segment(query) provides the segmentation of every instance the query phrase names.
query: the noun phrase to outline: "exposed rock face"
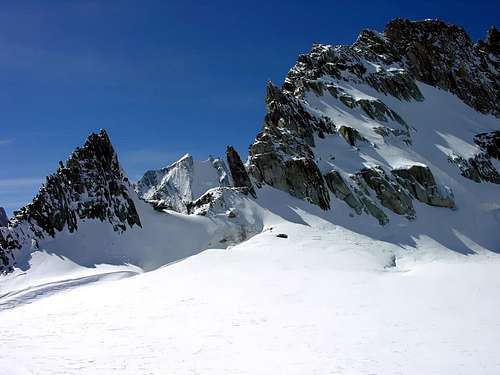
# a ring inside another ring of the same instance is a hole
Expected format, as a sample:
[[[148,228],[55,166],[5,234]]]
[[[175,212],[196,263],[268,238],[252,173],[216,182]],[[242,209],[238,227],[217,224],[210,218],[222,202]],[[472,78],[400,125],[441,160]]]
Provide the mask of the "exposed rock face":
[[[348,126],[340,126],[338,130],[339,134],[344,138],[349,145],[354,146],[361,142],[366,142],[366,139],[360,135],[360,133],[355,129]]]
[[[78,223],[83,220],[98,220],[109,223],[115,231],[121,232],[135,225],[141,226],[140,219],[130,195],[132,190],[128,180],[123,173],[114,150],[105,131],[101,130],[98,134],[90,134],[84,146],[75,150],[65,164],[61,163],[57,171],[48,177],[31,203],[17,211],[7,228],[0,228],[0,272],[11,268],[15,258],[14,250],[34,241],[35,247],[37,241],[48,236],[54,237],[56,233],[66,229],[70,232],[78,230]]]
[[[239,155],[236,151],[232,146],[228,146],[226,150],[226,154],[227,160],[233,181],[234,187],[239,188],[245,188],[255,199],[256,195],[254,188],[242,161]]]
[[[465,31],[459,27],[435,20],[430,20],[415,22],[399,19],[395,19],[388,24],[384,31],[384,35],[402,58],[407,68],[416,79],[426,83],[452,92],[469,105],[481,112],[500,116],[500,79],[498,73],[500,61],[498,32],[494,27],[490,31],[484,43],[474,45]]]
[[[0,227],[6,227],[8,224],[8,218],[5,211],[3,207],[0,207]]]
[[[487,155],[493,158],[500,160],[500,131],[495,131],[487,133],[481,133],[475,136],[474,139],[475,144],[479,146]]]
[[[363,205],[356,197],[349,186],[346,183],[339,172],[335,170],[331,170],[333,171],[328,172],[324,177],[328,187],[334,193],[336,197],[344,201],[359,214],[361,214],[363,207]]]
[[[388,208],[397,214],[406,216],[411,219],[415,217],[415,210],[414,210],[411,197],[396,183],[389,178],[385,173],[382,168],[377,167],[371,168],[362,169],[359,173],[359,175],[370,188],[375,191],[382,205]]]
[[[366,83],[381,92],[406,100],[423,98],[413,78],[431,85],[436,86],[454,93],[466,103],[479,111],[500,116],[500,85],[498,73],[500,67],[498,30],[491,28],[485,41],[474,45],[463,29],[437,20],[414,21],[395,19],[388,24],[382,34],[369,30],[362,31],[355,43],[351,46],[313,45],[311,52],[300,56],[298,62],[288,75],[283,88],[296,94],[311,90],[322,94],[323,90],[335,91],[335,86],[319,78],[326,76]],[[376,64],[399,66],[399,69],[374,71],[367,68],[364,59]]]
[[[486,53],[490,53],[497,56],[500,55],[500,33],[495,26],[492,26],[487,33],[486,39],[483,41],[478,41],[477,48],[481,51]]]
[[[365,60],[387,65],[400,64],[400,56],[398,52],[381,34],[366,29],[359,36],[356,42],[351,46],[338,46],[315,44],[308,54],[300,55],[297,64],[290,70],[283,86],[284,90],[294,93],[298,97],[312,88],[317,94],[327,90],[334,96],[338,89],[337,85],[329,80],[321,79],[323,77],[332,77],[336,79],[368,84],[379,91],[405,100],[422,100],[423,97],[410,73],[402,68],[389,70],[369,70],[363,62]]]
[[[344,201],[359,215],[364,212],[376,218],[380,225],[386,225],[389,221],[386,215],[371,198],[369,193],[364,186],[360,186],[355,175],[348,184],[337,170],[333,170],[324,175],[324,177],[327,184],[336,197]]]
[[[433,175],[427,166],[414,165],[408,168],[392,169],[392,174],[396,176],[401,185],[405,187],[415,199],[429,205],[440,207],[454,208],[455,204],[452,192],[448,190],[439,187],[436,182]]]
[[[329,194],[320,171],[313,159],[313,153],[310,147],[314,145],[314,133],[332,133],[335,127],[333,123],[325,118],[317,118],[308,113],[292,95],[284,93],[270,83],[267,87],[266,105],[267,111],[262,132],[258,134],[255,142],[250,146],[249,155],[249,168],[251,173],[255,178],[258,184],[264,183],[288,192],[292,195],[309,201],[325,209],[329,209]]]
[[[459,155],[454,154],[449,157],[449,161],[457,165],[462,175],[467,178],[479,183],[483,181],[498,184],[500,184],[500,176],[498,172],[491,162],[489,156],[483,153],[479,153],[473,157],[466,159]]]
[[[230,181],[227,168],[224,162],[220,159],[211,157],[206,161],[194,161],[192,157],[187,154],[179,160],[168,167],[158,170],[153,170],[147,171],[141,179],[137,182],[136,190],[139,196],[151,204],[158,210],[168,209],[183,213],[188,213],[187,205],[191,202],[198,198],[209,189],[218,186],[230,186]]]

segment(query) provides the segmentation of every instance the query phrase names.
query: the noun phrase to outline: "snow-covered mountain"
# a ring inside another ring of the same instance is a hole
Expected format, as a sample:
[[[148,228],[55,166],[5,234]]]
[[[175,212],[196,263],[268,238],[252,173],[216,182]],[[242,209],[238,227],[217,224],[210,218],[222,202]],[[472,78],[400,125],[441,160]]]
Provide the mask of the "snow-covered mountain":
[[[195,161],[188,153],[176,162],[169,166],[160,170],[151,170],[146,172],[142,178],[138,181],[136,190],[139,196],[145,200],[151,203],[158,209],[168,209],[183,213],[188,213],[188,205],[202,195],[208,190],[215,187],[227,187],[231,186],[231,182],[228,170],[224,161],[218,158],[209,157],[207,161]]]
[[[498,373],[500,364],[493,353],[500,336],[498,323],[500,276],[500,33],[492,27],[484,41],[473,43],[463,29],[436,20],[412,21],[397,19],[389,23],[383,33],[365,29],[351,46],[315,44],[290,70],[281,88],[269,82],[266,89],[266,113],[262,129],[250,147],[245,163],[233,147],[226,148],[226,162],[218,157],[198,162],[188,155],[167,167],[145,173],[135,186],[127,179],[105,130],[91,135],[45,183],[31,204],[17,211],[6,227],[0,224],[0,299],[1,321],[9,323],[9,337],[29,332],[29,337],[10,350],[12,358],[22,360],[33,336],[43,339],[45,350],[28,361],[42,373],[50,373],[57,342],[48,339],[48,328],[39,323],[50,305],[39,299],[65,289],[67,294],[49,297],[62,306],[53,325],[68,333],[76,310],[78,327],[86,325],[99,303],[106,302],[98,327],[118,330],[125,345],[113,349],[105,343],[96,346],[113,358],[90,364],[85,358],[96,356],[90,339],[63,350],[83,371],[109,373],[125,354],[138,351],[142,357],[131,359],[130,372],[143,373],[145,368],[176,372],[268,374],[280,364],[283,373],[328,373],[456,373]],[[468,338],[461,340],[451,326],[453,311],[462,311],[461,329]],[[146,271],[152,272],[124,280],[80,288],[91,282],[120,279]],[[380,343],[376,319],[382,319],[389,336]],[[80,314],[78,304],[99,296],[87,311]],[[204,345],[191,344],[193,332],[202,332]],[[35,301],[46,309],[39,313],[26,304]],[[249,347],[263,360],[250,361]],[[136,321],[137,316],[153,322],[151,327]],[[123,337],[130,327],[135,344]],[[162,267],[196,254],[182,263]],[[192,357],[200,358],[200,363],[189,364]],[[68,364],[61,372],[75,372]],[[25,316],[37,316],[27,324]],[[117,291],[126,288],[126,297]]]

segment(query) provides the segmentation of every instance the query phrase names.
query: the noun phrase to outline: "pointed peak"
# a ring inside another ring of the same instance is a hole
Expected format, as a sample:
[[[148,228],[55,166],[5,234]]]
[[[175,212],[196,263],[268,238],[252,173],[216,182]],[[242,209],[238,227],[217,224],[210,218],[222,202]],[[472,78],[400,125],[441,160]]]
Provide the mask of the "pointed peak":
[[[192,160],[193,159],[191,155],[188,153],[184,154],[176,163],[177,163],[190,159]]]
[[[84,154],[87,156],[92,153],[96,154],[97,156],[101,155],[105,155],[109,156],[116,155],[110,139],[107,133],[104,129],[100,129],[100,131],[96,133],[92,132],[87,138],[83,146],[76,148],[72,155]]]
[[[281,98],[282,94],[281,90],[270,81],[268,81],[266,87],[266,97],[265,102],[269,103],[280,98]]]
[[[484,42],[488,51],[488,52],[492,52],[498,54],[500,54],[500,33],[496,27],[495,26],[491,26],[487,33],[487,34],[486,38]]]
[[[186,153],[180,158],[176,161],[170,164],[167,168],[167,169],[174,168],[177,166],[182,165],[193,165],[194,161],[192,155],[188,153]]]
[[[0,227],[6,227],[8,224],[8,218],[6,213],[3,207],[0,207]]]

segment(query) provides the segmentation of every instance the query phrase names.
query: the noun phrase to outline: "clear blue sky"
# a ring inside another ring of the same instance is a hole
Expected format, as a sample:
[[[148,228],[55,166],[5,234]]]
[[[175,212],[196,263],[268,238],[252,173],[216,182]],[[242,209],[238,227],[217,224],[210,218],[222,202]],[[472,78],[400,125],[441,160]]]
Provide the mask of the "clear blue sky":
[[[268,79],[280,84],[299,53],[307,52],[313,42],[341,44],[351,43],[363,27],[381,30],[388,21],[397,16],[413,19],[438,18],[464,27],[475,41],[483,37],[488,27],[499,21],[500,1],[333,1],[147,1],[107,0],[97,1],[2,1],[0,11],[0,161],[0,205],[11,211],[29,201],[43,177],[55,169],[59,160],[64,160],[74,147],[81,144],[90,132],[103,128],[107,129],[126,171],[132,179],[137,179],[146,168],[162,167],[188,152],[201,159],[209,154],[222,155],[227,144],[233,144],[245,158],[249,144],[260,129],[264,111],[263,100],[265,84]]]

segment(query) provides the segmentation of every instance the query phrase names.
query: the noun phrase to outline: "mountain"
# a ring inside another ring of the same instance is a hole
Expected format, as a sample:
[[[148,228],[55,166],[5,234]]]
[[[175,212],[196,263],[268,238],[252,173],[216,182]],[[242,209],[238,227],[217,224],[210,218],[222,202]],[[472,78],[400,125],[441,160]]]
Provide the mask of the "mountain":
[[[181,159],[169,166],[160,170],[153,170],[147,171],[137,184],[136,190],[139,196],[150,203],[158,209],[169,209],[183,213],[188,213],[188,205],[202,195],[208,190],[215,187],[227,187],[231,186],[231,181],[229,176],[229,172],[223,160],[211,157],[205,161],[194,161],[190,155],[186,154]]]
[[[57,171],[52,175],[48,176],[40,190],[31,203],[17,211],[7,228],[0,228],[0,270],[11,270],[14,263],[14,251],[28,248],[34,250],[39,248],[39,241],[48,237],[53,237],[64,230],[70,233],[77,231],[81,221],[94,219],[111,226],[114,231],[122,232],[135,225],[140,227],[141,223],[134,204],[130,196],[131,188],[129,181],[124,175],[109,139],[105,131],[90,135],[83,147],[76,149],[70,156],[64,165],[62,161]]]
[[[442,215],[448,224],[464,226],[470,220],[481,222],[481,229],[466,229],[470,238],[490,249],[495,249],[497,243],[491,231],[497,224],[498,165],[500,136],[498,121],[500,93],[498,31],[491,27],[485,40],[474,44],[463,29],[436,20],[414,21],[395,19],[388,24],[382,34],[368,29],[361,32],[354,44],[346,46],[314,44],[310,52],[300,55],[280,88],[269,82],[266,91],[266,114],[262,130],[250,146],[246,165],[232,146],[226,150],[227,165],[219,157],[197,162],[189,155],[162,169],[149,171],[133,186],[126,177],[105,131],[90,136],[46,182],[32,202],[18,211],[7,227],[2,228],[0,234],[0,258],[4,272],[13,270],[15,265],[26,267],[31,253],[40,249],[40,241],[58,237],[60,233],[77,233],[81,223],[97,222],[119,234],[144,226],[136,201],[144,200],[157,211],[172,210],[183,214],[200,213],[207,215],[209,210],[234,214],[228,201],[255,199],[260,205],[259,191],[268,186],[281,190],[331,213],[332,218],[353,229],[359,225],[351,217],[368,215],[372,220],[364,230],[370,232],[373,224],[405,226],[398,236],[412,236],[424,227],[427,216]],[[245,219],[238,226],[239,235],[215,237],[233,243],[258,232],[259,225],[244,229]],[[232,225],[238,220],[225,220]]]
[[[382,33],[364,29],[352,45],[314,44],[308,53],[300,55],[281,86],[268,82],[265,97],[266,112],[263,124],[244,159],[229,145],[224,159],[211,157],[200,162],[187,155],[167,167],[146,172],[136,185],[127,179],[105,130],[91,135],[46,181],[31,203],[19,210],[0,231],[0,311],[8,357],[0,355],[0,371],[11,363],[21,364],[20,373],[53,373],[55,366],[63,373],[130,372],[269,374],[279,367],[282,373],[464,373],[497,374],[500,367],[495,350],[500,337],[498,326],[500,275],[500,64],[500,37],[496,27],[489,30],[485,40],[474,43],[462,28],[436,20],[413,21],[394,19]]]
[[[117,156],[106,132],[102,129],[99,133],[90,135],[84,145],[73,152],[65,163],[61,162],[57,171],[47,179],[31,203],[17,211],[6,227],[0,227],[0,270],[4,273],[32,268],[37,254],[56,254],[84,267],[93,267],[97,264],[125,265],[132,264],[144,270],[150,270],[194,254],[214,245],[227,246],[241,241],[262,230],[261,221],[255,218],[255,205],[249,200],[247,189],[229,187],[230,179],[223,161],[212,158],[203,162],[194,161],[188,155],[169,167],[159,171],[148,171],[135,187],[145,200],[142,200],[122,170]],[[170,208],[186,214],[188,207],[204,218],[195,218],[173,212],[167,215],[162,209],[166,202],[177,205]],[[163,197],[163,201],[153,199],[159,196]]]
[[[390,221],[381,206],[410,219],[415,217],[414,200],[436,207],[456,209],[453,188],[456,173],[448,164],[453,163],[463,176],[477,182],[484,181],[500,184],[500,177],[490,158],[496,158],[497,143],[490,142],[490,149],[478,140],[498,137],[498,124],[494,117],[473,119],[474,111],[458,118],[462,106],[457,102],[440,103],[440,90],[449,91],[478,112],[500,116],[499,56],[495,47],[484,48],[498,42],[498,32],[492,27],[485,42],[474,45],[463,29],[437,21],[413,22],[396,19],[388,24],[383,34],[368,30],[363,31],[352,46],[314,45],[309,53],[301,56],[289,73],[281,89],[269,82],[266,97],[267,112],[262,131],[250,147],[249,168],[258,184],[268,184],[326,209],[330,209],[330,193],[344,201],[358,214],[365,212],[373,216],[383,225]],[[426,113],[414,112],[411,108],[417,108]],[[437,181],[433,173],[439,173]]]
[[[350,217],[368,215],[376,223],[387,227],[392,221],[407,228],[398,235],[411,236],[422,229],[428,215],[442,215],[448,224],[461,225],[471,220],[482,222],[481,229],[467,231],[476,243],[478,235],[485,248],[494,249],[497,243],[490,230],[497,225],[498,166],[500,135],[498,128],[500,87],[499,68],[499,34],[495,27],[490,29],[485,40],[474,44],[463,29],[437,20],[412,21],[396,19],[388,24],[383,33],[367,30],[361,32],[354,44],[345,46],[315,44],[309,53],[301,54],[280,88],[268,82],[266,93],[266,114],[262,130],[250,146],[246,165],[232,146],[226,150],[227,165],[219,157],[197,162],[189,155],[162,169],[149,171],[133,186],[126,177],[105,130],[90,136],[46,182],[31,203],[18,211],[8,225],[0,229],[0,266],[4,272],[12,271],[16,265],[25,267],[31,253],[40,249],[40,241],[79,231],[81,223],[97,222],[119,234],[137,228],[144,228],[136,201],[144,200],[158,211],[171,210],[184,214],[197,213],[207,215],[211,209],[234,217],[230,201],[254,199],[260,205],[259,192],[265,186],[273,187],[328,211],[334,219],[354,229],[358,224]],[[258,231],[259,225],[248,230],[241,227],[248,222],[245,218],[238,226],[241,235],[218,238],[232,243]]]

